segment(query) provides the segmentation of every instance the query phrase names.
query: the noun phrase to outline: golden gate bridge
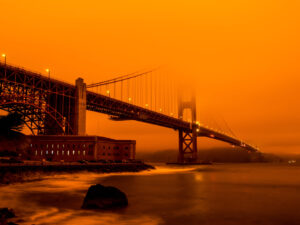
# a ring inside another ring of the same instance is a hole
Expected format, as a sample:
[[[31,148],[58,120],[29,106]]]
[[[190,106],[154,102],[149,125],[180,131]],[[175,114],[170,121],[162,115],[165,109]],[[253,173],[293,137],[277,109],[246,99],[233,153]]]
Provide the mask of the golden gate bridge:
[[[185,99],[181,96],[182,92],[178,92],[174,80],[160,74],[158,69],[140,72],[136,72],[124,75],[111,79],[87,85],[82,78],[78,78],[74,85],[50,77],[50,71],[48,70],[48,76],[33,72],[16,66],[8,65],[5,60],[5,63],[0,63],[0,109],[10,112],[17,112],[21,114],[27,127],[36,135],[86,135],[85,131],[86,127],[86,110],[93,111],[110,115],[111,119],[116,121],[129,120],[134,120],[174,129],[179,135],[179,149],[178,162],[185,162],[187,161],[192,162],[197,160],[197,137],[206,137],[226,142],[234,146],[238,146],[250,152],[257,152],[258,148],[238,138],[231,134],[218,130],[210,128],[197,121],[196,114],[196,103],[195,94],[192,94],[189,99]],[[185,111],[189,111],[191,116],[187,117]]]

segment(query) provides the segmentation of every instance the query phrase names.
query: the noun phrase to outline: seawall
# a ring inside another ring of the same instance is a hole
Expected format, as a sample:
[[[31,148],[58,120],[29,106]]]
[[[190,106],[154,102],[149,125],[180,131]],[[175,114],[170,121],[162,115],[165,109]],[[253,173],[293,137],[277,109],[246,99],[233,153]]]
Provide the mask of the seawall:
[[[142,163],[112,163],[106,164],[95,163],[91,164],[66,164],[56,165],[58,164],[52,165],[28,165],[24,164],[16,165],[12,165],[0,164],[0,184],[9,184],[13,183],[30,181],[34,180],[41,179],[45,176],[57,174],[69,173],[73,173],[85,171],[102,173],[123,172],[137,172],[145,170],[154,169],[154,167],[150,165]]]

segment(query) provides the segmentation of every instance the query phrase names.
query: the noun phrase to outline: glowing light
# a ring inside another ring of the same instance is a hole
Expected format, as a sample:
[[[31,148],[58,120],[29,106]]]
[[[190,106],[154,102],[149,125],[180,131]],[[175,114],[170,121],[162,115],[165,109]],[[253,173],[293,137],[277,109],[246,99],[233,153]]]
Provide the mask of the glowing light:
[[[171,116],[173,116],[173,113],[170,113]]]
[[[150,105],[146,104],[144,105],[147,107]]]
[[[50,69],[45,69],[45,70],[48,74],[50,71]]]
[[[110,94],[110,91],[108,90],[105,92],[108,94]]]
[[[210,137],[214,138],[215,136],[216,135],[210,134]]]
[[[160,107],[159,111],[162,112],[162,109]]]
[[[201,130],[198,128],[195,130],[198,132]]]
[[[200,125],[200,122],[198,121],[195,122],[197,123],[195,124]]]
[[[2,54],[2,58],[3,56],[5,59],[6,55],[7,54]]]
[[[130,96],[128,99],[129,103],[132,99]]]

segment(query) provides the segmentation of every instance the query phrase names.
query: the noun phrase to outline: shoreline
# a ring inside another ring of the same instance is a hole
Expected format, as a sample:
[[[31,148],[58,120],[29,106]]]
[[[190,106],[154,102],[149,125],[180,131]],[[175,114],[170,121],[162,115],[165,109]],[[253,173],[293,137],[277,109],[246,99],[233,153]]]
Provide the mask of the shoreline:
[[[58,164],[38,165],[29,165],[25,164],[17,165],[12,165],[0,164],[0,185],[7,185],[17,183],[21,183],[39,180],[42,180],[44,176],[54,175],[59,174],[68,174],[80,172],[84,171],[93,172],[103,173],[124,172],[138,172],[146,170],[154,169],[156,168],[148,164],[142,163],[114,163],[108,164],[92,163],[87,164],[64,164],[56,165]]]

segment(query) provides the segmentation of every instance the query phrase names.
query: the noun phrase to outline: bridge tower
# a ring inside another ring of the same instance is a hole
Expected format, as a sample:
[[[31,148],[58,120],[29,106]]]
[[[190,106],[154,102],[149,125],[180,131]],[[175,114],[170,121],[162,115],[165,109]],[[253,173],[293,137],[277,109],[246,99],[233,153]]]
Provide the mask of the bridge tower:
[[[75,86],[76,86],[75,99],[75,105],[74,126],[74,134],[77,135],[85,135],[86,133],[86,84],[85,84],[83,79],[82,78],[78,78],[76,81]]]
[[[179,130],[179,150],[178,161],[179,163],[190,162],[196,162],[197,160],[197,135],[196,114],[196,100],[195,91],[192,91],[192,96],[186,101],[183,100],[182,92],[181,90],[178,94],[178,115],[179,119],[183,119],[183,116],[184,110],[190,110],[192,122],[191,120],[191,126],[192,132],[180,129]]]

